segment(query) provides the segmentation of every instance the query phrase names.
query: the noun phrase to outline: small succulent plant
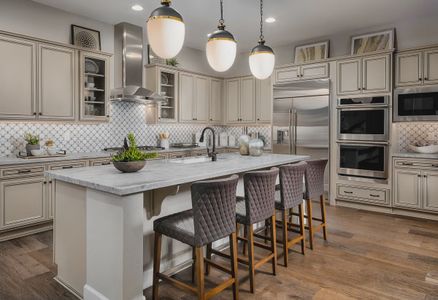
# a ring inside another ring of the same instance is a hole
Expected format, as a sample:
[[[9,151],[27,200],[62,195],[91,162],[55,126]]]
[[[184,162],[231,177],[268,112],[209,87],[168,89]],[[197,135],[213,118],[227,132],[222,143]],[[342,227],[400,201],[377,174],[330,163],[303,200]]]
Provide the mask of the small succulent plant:
[[[157,153],[147,153],[142,151],[137,148],[135,137],[133,133],[129,133],[126,139],[130,142],[128,143],[125,139],[125,144],[123,150],[122,150],[112,157],[113,162],[124,162],[139,161],[143,161],[148,159],[152,159],[157,157]]]

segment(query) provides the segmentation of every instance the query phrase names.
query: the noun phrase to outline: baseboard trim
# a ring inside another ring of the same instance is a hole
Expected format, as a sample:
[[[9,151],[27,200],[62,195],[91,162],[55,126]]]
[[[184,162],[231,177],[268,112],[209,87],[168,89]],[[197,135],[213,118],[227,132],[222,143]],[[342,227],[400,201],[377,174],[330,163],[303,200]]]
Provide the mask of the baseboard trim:
[[[42,232],[49,231],[53,229],[53,225],[51,220],[50,222],[47,222],[30,226],[22,227],[15,229],[8,230],[3,232],[0,232],[0,242],[2,242],[34,234]]]

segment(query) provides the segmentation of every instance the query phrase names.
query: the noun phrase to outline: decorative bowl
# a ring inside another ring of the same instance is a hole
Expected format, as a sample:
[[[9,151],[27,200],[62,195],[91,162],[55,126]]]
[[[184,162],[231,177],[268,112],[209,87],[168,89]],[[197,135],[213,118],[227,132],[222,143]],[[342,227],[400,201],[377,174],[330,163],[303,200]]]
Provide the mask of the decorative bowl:
[[[32,149],[31,152],[32,156],[41,156],[45,154],[45,150],[43,149]]]
[[[430,154],[438,153],[438,145],[433,145],[423,146],[419,147],[414,145],[409,145],[410,149],[415,152],[419,153]]]
[[[53,147],[49,147],[47,150],[48,154],[51,155],[56,155],[58,153],[59,149]]]
[[[120,161],[122,162],[115,162],[114,160],[113,164],[115,168],[124,173],[133,173],[138,171],[144,168],[146,162],[145,160],[143,161],[132,161],[126,162]]]

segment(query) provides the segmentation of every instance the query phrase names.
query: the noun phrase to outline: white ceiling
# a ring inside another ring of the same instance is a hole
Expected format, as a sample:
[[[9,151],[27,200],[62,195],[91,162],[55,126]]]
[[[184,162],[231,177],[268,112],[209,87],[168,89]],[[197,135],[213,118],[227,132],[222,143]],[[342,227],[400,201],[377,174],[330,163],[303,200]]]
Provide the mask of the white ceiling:
[[[264,0],[265,16],[274,16],[278,21],[273,24],[265,24],[265,36],[268,44],[274,46],[283,45],[342,32],[359,30],[365,28],[428,15],[438,15],[438,0]],[[34,0],[34,1],[111,24],[116,24],[120,22],[128,22],[143,26],[151,11],[160,5],[160,0]],[[186,25],[186,46],[204,50],[207,34],[216,28],[219,15],[219,0],[174,0],[172,6],[183,15]],[[227,29],[234,34],[238,42],[240,52],[251,49],[258,42],[259,24],[259,0],[224,0],[225,18]],[[139,13],[130,9],[133,4],[141,4],[145,9]]]

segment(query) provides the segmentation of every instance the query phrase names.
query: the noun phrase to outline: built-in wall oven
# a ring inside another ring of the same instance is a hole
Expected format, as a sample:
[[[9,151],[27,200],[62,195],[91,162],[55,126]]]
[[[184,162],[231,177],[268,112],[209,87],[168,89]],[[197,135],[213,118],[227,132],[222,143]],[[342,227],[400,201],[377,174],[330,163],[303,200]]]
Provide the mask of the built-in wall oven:
[[[389,149],[387,144],[377,143],[366,143],[344,142],[338,142],[338,162],[337,173],[340,175],[365,177],[377,179],[388,179],[388,167]]]
[[[337,171],[339,175],[354,177],[361,177],[377,179],[387,179],[388,175],[388,168],[390,115],[389,96],[374,96],[372,97],[342,98],[338,99],[337,112],[337,118],[338,122],[337,126],[338,148],[338,162]]]
[[[389,117],[388,96],[379,96],[377,97],[345,98],[340,98],[338,101],[338,140],[344,140],[369,141],[387,141],[389,138]]]
[[[434,86],[429,86],[410,88],[399,88],[394,91],[394,121],[400,122],[405,121],[438,121],[438,85]]]

